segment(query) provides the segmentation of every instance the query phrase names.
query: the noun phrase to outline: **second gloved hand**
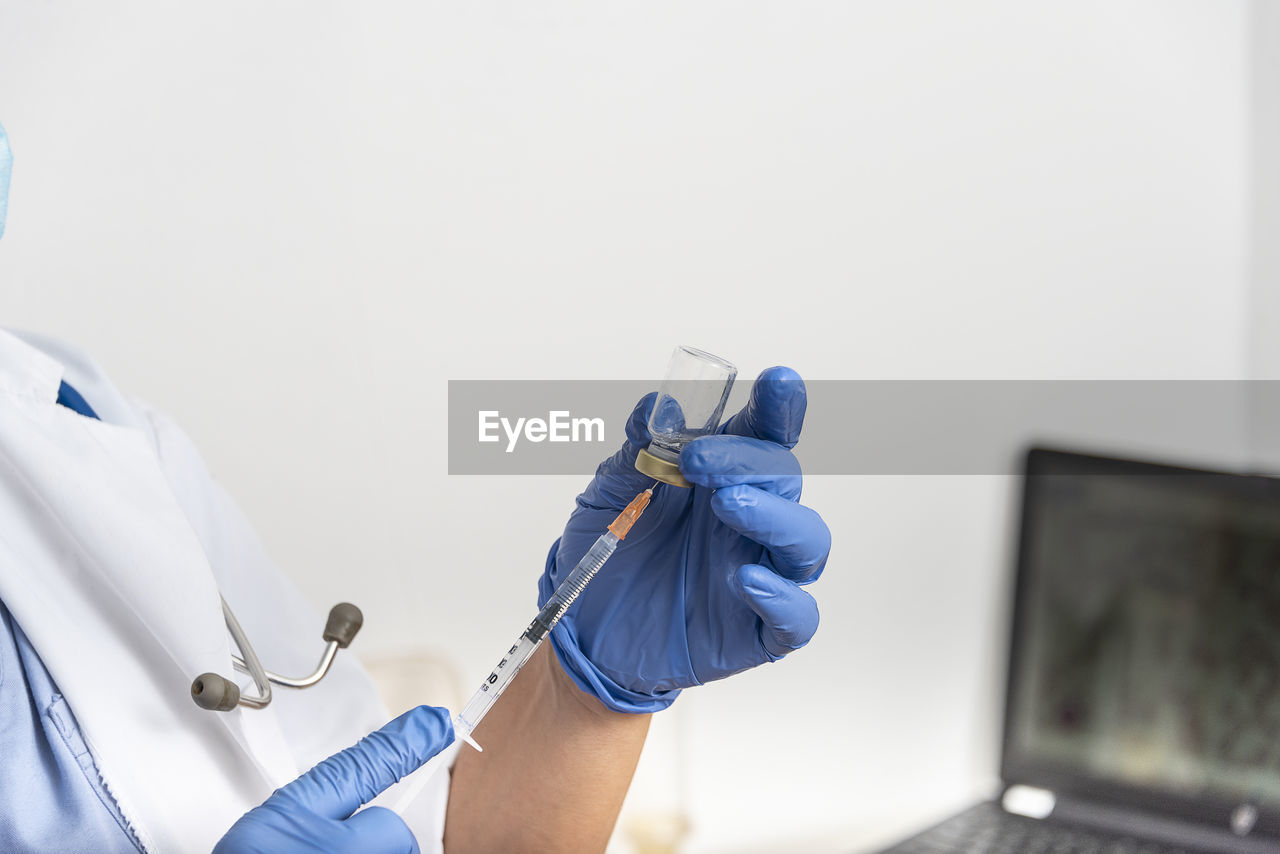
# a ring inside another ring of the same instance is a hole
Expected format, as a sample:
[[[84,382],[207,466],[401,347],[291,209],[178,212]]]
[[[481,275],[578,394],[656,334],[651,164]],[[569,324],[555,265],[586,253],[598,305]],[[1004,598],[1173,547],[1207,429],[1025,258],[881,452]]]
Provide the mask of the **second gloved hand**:
[[[447,710],[422,705],[397,718],[351,747],[325,760],[294,781],[276,791],[265,802],[238,820],[213,850],[215,854],[419,854],[417,840],[403,820],[393,812],[377,806],[355,811],[453,742],[453,728]]]
[[[561,663],[577,685],[617,712],[651,712],[669,705],[681,689],[719,679],[781,657],[807,643],[816,631],[819,615],[815,600],[801,587],[819,578],[830,550],[830,532],[818,513],[798,503],[802,484],[800,465],[790,450],[799,439],[807,401],[804,383],[791,368],[770,368],[756,380],[747,406],[727,422],[722,434],[695,439],[682,451],[678,465],[693,489],[660,484],[648,509],[610,560],[553,631],[552,642]],[[653,480],[633,468],[637,452],[648,444],[647,420],[655,398],[649,394],[632,412],[623,449],[601,464],[551,553],[539,586],[539,605],[543,604],[616,514]]]

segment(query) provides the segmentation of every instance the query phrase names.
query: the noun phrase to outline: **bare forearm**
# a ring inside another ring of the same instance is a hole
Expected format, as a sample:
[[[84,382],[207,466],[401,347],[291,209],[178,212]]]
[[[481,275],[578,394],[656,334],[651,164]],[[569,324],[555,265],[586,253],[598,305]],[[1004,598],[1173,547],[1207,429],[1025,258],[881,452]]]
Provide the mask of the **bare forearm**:
[[[647,735],[650,716],[614,713],[580,690],[562,669],[549,644],[543,644],[474,733],[475,740],[485,748],[482,754],[464,745],[453,772],[444,838],[446,854],[470,854],[474,852],[565,852],[569,854],[597,854],[605,849]]]

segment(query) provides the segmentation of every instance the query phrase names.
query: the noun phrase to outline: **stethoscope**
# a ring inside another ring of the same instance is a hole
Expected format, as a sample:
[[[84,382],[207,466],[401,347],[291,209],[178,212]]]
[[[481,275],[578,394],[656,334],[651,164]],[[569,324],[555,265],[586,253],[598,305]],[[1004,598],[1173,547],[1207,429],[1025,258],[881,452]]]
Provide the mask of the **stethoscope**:
[[[226,626],[241,654],[231,656],[235,669],[250,675],[257,690],[257,696],[244,696],[236,683],[216,673],[203,673],[193,681],[191,687],[192,700],[201,708],[226,712],[241,706],[256,709],[265,708],[272,700],[271,684],[298,689],[312,687],[323,679],[330,669],[338,650],[347,648],[363,624],[363,617],[359,608],[349,603],[338,603],[330,611],[322,637],[326,645],[319,664],[311,675],[298,678],[286,677],[264,669],[238,621],[224,598],[220,598]],[[97,420],[102,420],[75,388],[63,380],[58,391],[57,403],[83,416]]]
[[[245,633],[226,601],[222,598],[221,603],[227,629],[240,651],[240,655],[232,655],[232,661],[236,670],[250,675],[257,691],[256,697],[243,695],[237,683],[217,673],[207,672],[200,675],[191,684],[191,698],[200,707],[209,710],[227,712],[239,706],[255,709],[265,708],[272,700],[272,684],[297,689],[312,687],[322,680],[329,670],[339,649],[347,648],[363,624],[363,615],[358,607],[349,603],[339,603],[330,610],[322,637],[326,645],[319,663],[311,674],[296,678],[286,677],[264,669]]]

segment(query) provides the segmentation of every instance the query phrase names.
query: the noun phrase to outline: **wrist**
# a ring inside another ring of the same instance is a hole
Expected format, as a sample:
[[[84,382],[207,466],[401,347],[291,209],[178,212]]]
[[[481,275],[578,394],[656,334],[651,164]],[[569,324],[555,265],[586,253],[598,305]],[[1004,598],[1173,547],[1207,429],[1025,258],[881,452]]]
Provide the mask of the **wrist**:
[[[581,648],[573,621],[566,617],[553,629],[550,638],[557,659],[564,672],[575,684],[579,690],[594,698],[610,711],[633,714],[646,714],[660,711],[668,707],[680,693],[680,689],[674,688],[651,693],[627,688],[595,664]]]
[[[558,669],[557,677],[566,677],[586,700],[593,700],[607,711],[631,714],[649,714],[667,708],[680,693],[679,687],[649,692],[636,690],[627,687],[593,662],[581,647],[573,614],[567,614],[552,630],[549,637]],[[544,572],[539,579],[539,608],[545,604],[553,593],[551,570],[558,553],[560,540],[556,540],[549,551]]]
[[[582,689],[566,670],[557,654],[548,650],[548,654],[540,656],[540,666],[545,669],[544,678],[558,708],[573,710],[591,718],[607,718],[620,716],[626,714],[607,707],[596,695]]]

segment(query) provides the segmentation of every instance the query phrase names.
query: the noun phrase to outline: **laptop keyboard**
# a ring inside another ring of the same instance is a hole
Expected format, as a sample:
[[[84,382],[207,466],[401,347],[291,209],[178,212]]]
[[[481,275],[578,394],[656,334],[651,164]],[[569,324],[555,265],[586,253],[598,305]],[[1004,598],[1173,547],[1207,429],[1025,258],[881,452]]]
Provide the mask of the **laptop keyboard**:
[[[982,804],[881,853],[884,854],[1039,854],[1206,854],[1200,849],[1150,842],[1119,835],[1111,835],[1074,826],[1010,815],[993,804]]]

